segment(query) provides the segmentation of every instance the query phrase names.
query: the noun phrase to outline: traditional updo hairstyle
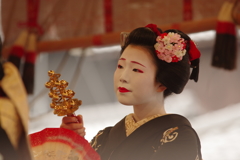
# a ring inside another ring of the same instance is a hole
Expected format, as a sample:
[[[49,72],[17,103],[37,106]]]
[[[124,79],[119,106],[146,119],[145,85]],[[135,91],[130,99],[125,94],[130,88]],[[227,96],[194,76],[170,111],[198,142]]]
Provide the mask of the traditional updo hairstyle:
[[[154,46],[156,43],[156,39],[158,35],[155,33],[149,28],[144,27],[140,27],[132,31],[127,37],[122,47],[121,53],[121,55],[128,45],[133,45],[140,46],[145,48],[149,51],[152,56],[157,67],[156,80],[156,81],[161,83],[162,84],[167,88],[164,92],[164,97],[166,97],[172,93],[172,92],[178,94],[182,92],[184,88],[190,77],[190,67],[191,65],[189,59],[189,43],[190,39],[189,36],[178,30],[169,30],[165,31],[166,33],[171,32],[177,33],[187,42],[186,45],[186,53],[183,57],[181,61],[169,63],[158,58]],[[198,78],[198,70],[197,73],[194,78],[196,82]],[[162,33],[161,29],[157,29]]]

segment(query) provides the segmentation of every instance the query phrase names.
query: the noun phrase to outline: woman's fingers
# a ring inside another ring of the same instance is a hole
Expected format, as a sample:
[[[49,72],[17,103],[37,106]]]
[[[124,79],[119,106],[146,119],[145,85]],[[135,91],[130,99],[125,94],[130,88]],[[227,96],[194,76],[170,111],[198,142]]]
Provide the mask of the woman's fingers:
[[[78,122],[78,118],[76,117],[71,117],[65,116],[67,117],[63,117],[62,122],[63,123],[67,124],[70,123],[74,123]]]
[[[86,135],[85,128],[83,126],[83,128],[75,130],[74,131],[79,135],[83,137]]]
[[[63,117],[62,120],[62,125],[61,123],[60,128],[64,128],[72,130],[78,134],[83,137],[86,135],[85,128],[83,124],[83,119],[82,115],[77,115],[79,116],[70,117],[66,116],[68,117]]]
[[[82,115],[77,115],[76,117],[78,121],[78,122],[83,124],[83,119]]]
[[[60,127],[61,128],[65,128],[73,130],[80,129],[84,127],[82,123],[78,123],[74,122],[75,123],[62,123]]]

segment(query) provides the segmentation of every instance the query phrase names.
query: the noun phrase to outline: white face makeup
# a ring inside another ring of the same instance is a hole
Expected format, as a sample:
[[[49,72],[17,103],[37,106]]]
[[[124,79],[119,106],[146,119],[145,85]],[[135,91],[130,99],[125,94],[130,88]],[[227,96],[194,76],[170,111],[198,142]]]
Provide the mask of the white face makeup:
[[[114,88],[119,102],[125,105],[139,105],[144,104],[151,103],[153,99],[157,98],[158,90],[160,84],[155,82],[156,71],[157,69],[148,50],[140,46],[129,45],[124,51],[119,59],[117,68],[114,74]]]

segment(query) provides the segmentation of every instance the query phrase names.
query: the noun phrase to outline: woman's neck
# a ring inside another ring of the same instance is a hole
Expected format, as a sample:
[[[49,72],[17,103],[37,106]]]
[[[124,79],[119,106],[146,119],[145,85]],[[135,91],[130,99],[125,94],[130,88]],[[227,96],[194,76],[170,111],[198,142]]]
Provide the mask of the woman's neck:
[[[136,122],[148,117],[159,114],[161,115],[165,115],[166,113],[163,103],[157,103],[153,104],[152,102],[152,104],[136,105],[133,106],[134,111],[133,116],[134,114],[134,118]]]

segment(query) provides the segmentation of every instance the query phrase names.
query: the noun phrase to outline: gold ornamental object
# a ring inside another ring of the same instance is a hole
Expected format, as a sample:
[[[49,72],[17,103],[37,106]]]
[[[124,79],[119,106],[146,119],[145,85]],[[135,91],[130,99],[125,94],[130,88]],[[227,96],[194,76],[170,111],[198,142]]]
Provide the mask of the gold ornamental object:
[[[82,101],[75,98],[73,98],[75,94],[75,92],[69,89],[67,91],[66,89],[68,85],[68,82],[64,80],[59,80],[59,76],[60,78],[61,74],[54,73],[54,71],[52,70],[49,71],[48,72],[48,76],[50,77],[49,81],[45,83],[45,87],[50,89],[49,96],[52,100],[51,104],[50,102],[50,107],[55,110],[54,111],[53,113],[59,116],[65,116],[65,115],[69,116],[73,116],[75,111],[77,110],[82,103]]]

